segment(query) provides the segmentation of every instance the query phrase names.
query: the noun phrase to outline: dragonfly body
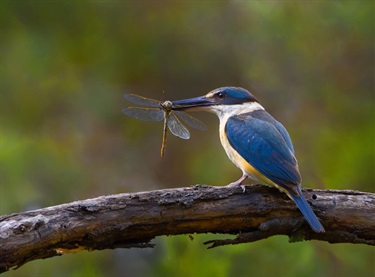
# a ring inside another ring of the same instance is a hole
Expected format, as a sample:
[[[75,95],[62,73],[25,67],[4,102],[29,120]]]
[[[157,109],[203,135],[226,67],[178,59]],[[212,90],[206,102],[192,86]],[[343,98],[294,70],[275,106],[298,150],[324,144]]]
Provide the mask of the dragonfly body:
[[[184,121],[188,125],[193,128],[200,130],[206,130],[207,128],[205,124],[197,119],[182,111],[174,111],[173,106],[171,101],[161,101],[140,96],[133,94],[125,94],[124,98],[130,102],[141,106],[143,107],[127,107],[122,109],[123,113],[130,117],[145,121],[160,121],[164,120],[161,153],[161,157],[164,157],[165,148],[166,146],[167,134],[168,128],[172,134],[183,139],[190,139],[190,133],[180,120]]]

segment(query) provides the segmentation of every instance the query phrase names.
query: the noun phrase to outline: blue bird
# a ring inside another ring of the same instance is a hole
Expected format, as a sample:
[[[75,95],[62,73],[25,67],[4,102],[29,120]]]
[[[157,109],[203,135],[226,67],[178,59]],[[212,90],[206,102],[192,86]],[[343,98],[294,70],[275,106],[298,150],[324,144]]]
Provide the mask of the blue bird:
[[[172,109],[179,110],[201,110],[215,113],[219,117],[220,123],[220,140],[229,158],[236,166],[242,170],[243,174],[241,178],[235,182],[231,183],[230,186],[240,186],[244,189],[241,183],[249,177],[260,184],[272,185],[285,192],[296,204],[313,230],[316,232],[325,232],[325,230],[304,197],[301,191],[301,178],[292,142],[288,133],[282,124],[277,121],[261,106],[256,98],[248,91],[242,88],[236,87],[223,87],[214,90],[203,96],[199,97],[176,101],[172,102]]]

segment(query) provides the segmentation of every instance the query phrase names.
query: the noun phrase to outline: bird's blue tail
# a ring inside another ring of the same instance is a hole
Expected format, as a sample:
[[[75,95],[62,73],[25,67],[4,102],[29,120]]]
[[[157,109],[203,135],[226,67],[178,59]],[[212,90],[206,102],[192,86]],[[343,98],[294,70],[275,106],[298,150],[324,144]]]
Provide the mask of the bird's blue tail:
[[[291,195],[296,204],[313,230],[316,232],[320,232],[321,233],[325,232],[324,228],[304,197],[299,186],[297,188],[299,196]]]

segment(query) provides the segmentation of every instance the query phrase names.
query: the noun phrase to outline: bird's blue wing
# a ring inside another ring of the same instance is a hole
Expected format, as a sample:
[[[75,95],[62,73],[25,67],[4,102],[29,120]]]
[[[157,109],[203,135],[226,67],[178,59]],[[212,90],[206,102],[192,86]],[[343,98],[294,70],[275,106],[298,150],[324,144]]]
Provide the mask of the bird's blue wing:
[[[258,111],[254,111],[251,113],[253,117],[260,120],[268,123],[274,126],[281,135],[285,141],[288,147],[292,152],[294,155],[294,148],[290,137],[289,134],[283,125],[276,120],[267,112],[263,110],[256,110]]]
[[[283,125],[277,121],[275,119],[275,126],[276,128],[283,137],[290,150],[291,150],[293,154],[294,156],[294,148],[290,137],[287,131]]]
[[[294,187],[302,182],[298,169],[297,161],[294,156],[294,150],[289,136],[284,127],[265,111],[262,110],[231,117],[228,120],[225,127],[227,136],[230,144],[242,157],[256,169],[270,180],[291,192],[296,192]]]

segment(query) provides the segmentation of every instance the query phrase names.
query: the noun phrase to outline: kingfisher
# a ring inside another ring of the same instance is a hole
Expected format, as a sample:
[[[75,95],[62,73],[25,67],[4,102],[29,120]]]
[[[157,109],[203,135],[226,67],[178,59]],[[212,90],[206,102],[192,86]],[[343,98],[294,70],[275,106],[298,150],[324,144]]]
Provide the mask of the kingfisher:
[[[286,193],[295,203],[311,227],[316,232],[325,232],[324,228],[304,197],[301,191],[301,178],[293,145],[290,137],[284,126],[270,115],[250,92],[243,88],[237,87],[220,87],[203,96],[176,101],[172,101],[172,109],[177,110],[206,111],[214,113],[218,116],[220,122],[219,129],[221,143],[228,157],[243,173],[241,178],[228,186],[240,186],[244,189],[242,184],[248,177],[259,184],[271,185]]]

